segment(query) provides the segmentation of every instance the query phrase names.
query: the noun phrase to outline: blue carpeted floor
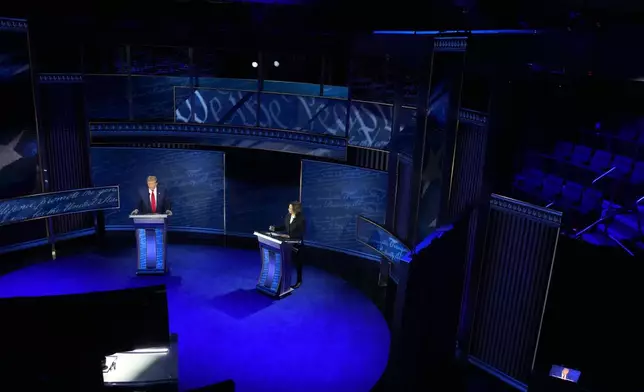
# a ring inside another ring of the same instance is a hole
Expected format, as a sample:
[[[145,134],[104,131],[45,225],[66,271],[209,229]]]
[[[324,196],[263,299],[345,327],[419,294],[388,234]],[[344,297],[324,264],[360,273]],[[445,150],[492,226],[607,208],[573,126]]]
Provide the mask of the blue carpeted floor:
[[[119,289],[158,284],[167,284],[171,331],[179,335],[179,378],[181,391],[230,379],[235,380],[238,392],[273,392],[277,390],[350,392],[369,391],[384,372],[387,361],[390,335],[385,320],[374,304],[357,290],[344,281],[318,269],[304,267],[304,285],[292,295],[277,302],[257,292],[254,288],[259,270],[259,251],[229,249],[211,246],[183,245],[170,245],[167,252],[173,273],[165,277],[135,277],[135,249],[113,249],[74,255],[32,265],[0,277],[0,297],[55,295]]]

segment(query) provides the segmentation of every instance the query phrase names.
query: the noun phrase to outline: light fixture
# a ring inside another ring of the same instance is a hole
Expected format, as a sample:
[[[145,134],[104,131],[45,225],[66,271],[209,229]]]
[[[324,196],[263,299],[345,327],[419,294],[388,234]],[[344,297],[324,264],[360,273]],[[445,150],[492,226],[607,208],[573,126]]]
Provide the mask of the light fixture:
[[[258,67],[258,63],[254,61],[255,62],[251,62],[253,63],[251,64],[253,68],[257,68]]]
[[[274,63],[273,63],[275,67],[279,67],[280,63],[278,61],[274,61]]]

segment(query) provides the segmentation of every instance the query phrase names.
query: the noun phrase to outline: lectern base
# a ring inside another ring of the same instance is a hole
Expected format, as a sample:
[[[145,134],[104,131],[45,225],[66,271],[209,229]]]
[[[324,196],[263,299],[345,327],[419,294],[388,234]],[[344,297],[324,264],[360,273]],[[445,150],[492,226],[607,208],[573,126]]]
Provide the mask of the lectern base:
[[[156,275],[154,276],[166,275],[167,271],[159,270],[138,270],[136,273],[137,276],[148,275]]]
[[[264,286],[258,284],[256,287],[257,290],[262,293],[270,296],[274,298],[282,298],[290,294],[295,291],[292,287],[280,294],[277,294]]]

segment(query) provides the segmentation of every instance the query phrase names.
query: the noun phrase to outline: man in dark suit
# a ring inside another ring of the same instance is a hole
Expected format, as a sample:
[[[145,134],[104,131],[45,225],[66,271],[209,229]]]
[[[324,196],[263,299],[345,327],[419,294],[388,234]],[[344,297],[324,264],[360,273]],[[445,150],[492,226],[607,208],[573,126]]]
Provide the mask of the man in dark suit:
[[[570,378],[568,378],[569,369],[567,368],[563,368],[561,372],[560,377],[561,379],[570,381]]]
[[[168,215],[172,215],[170,200],[167,196],[166,190],[158,186],[157,178],[154,176],[148,176],[147,181],[147,188],[139,189],[139,198],[138,207],[131,214],[159,214],[164,213]]]
[[[284,219],[284,225],[280,226],[270,226],[269,231],[280,231],[285,233],[288,237],[288,238],[302,241],[304,237],[306,226],[305,216],[302,213],[302,207],[300,202],[294,201],[289,204],[288,209],[288,213]],[[302,285],[302,262],[301,257],[298,255],[299,247],[294,245],[293,259],[297,272],[297,283],[291,287],[298,288]]]

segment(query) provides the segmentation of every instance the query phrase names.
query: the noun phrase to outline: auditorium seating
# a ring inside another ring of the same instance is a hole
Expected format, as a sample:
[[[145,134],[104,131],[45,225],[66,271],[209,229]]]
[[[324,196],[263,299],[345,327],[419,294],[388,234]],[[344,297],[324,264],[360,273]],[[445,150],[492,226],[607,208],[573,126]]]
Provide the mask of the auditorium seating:
[[[547,175],[544,179],[541,194],[543,200],[548,203],[554,202],[561,194],[563,189],[564,179],[555,175]]]
[[[574,146],[572,143],[568,142],[558,142],[555,146],[553,153],[553,157],[556,159],[565,160],[569,159],[572,154]]]
[[[612,158],[613,160],[613,155],[609,152],[600,150],[596,150],[593,155],[590,161],[589,167],[592,171],[596,173],[601,173],[611,168]]]
[[[629,157],[621,155],[615,155],[611,166],[617,169],[609,175],[613,178],[623,178],[629,175],[633,169],[633,159]]]
[[[519,173],[515,176],[514,187],[515,193],[514,197],[564,212],[564,223],[563,232],[574,236],[586,227],[601,218],[600,222],[581,235],[582,239],[595,244],[622,246],[629,252],[636,253],[644,250],[644,200],[635,203],[644,196],[644,129],[625,128],[613,133],[605,132],[587,132],[582,142],[558,141],[547,151],[528,154]]]
[[[620,129],[617,135],[617,138],[626,141],[632,141],[638,137],[638,133],[636,129],[628,127],[627,127]]]
[[[571,158],[571,162],[576,165],[581,166],[586,165],[589,161],[591,157],[592,151],[589,147],[582,145],[576,145],[573,150]]]

